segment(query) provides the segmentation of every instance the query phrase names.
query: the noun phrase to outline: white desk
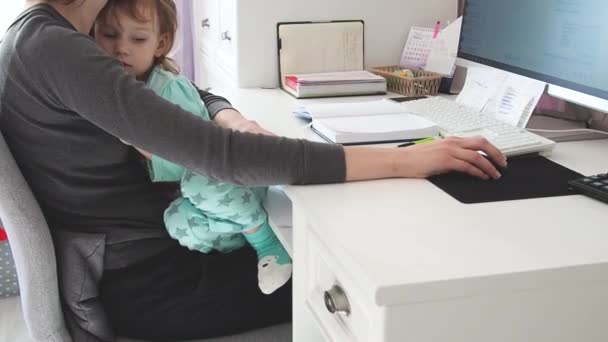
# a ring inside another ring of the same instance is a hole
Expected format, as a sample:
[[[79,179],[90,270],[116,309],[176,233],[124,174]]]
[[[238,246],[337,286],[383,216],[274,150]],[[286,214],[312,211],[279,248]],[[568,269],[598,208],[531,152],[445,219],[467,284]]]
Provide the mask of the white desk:
[[[282,227],[292,218],[271,199],[269,210],[277,233],[292,253],[294,260],[294,341],[315,341],[319,340],[350,341],[482,342],[545,341],[608,341],[608,290],[608,205],[582,196],[574,196],[470,205],[461,204],[425,180],[397,179],[389,180],[305,187],[287,186],[283,188],[293,204],[293,229]],[[277,90],[240,90],[224,93],[244,113],[280,135],[319,139],[305,127],[305,122],[294,118],[290,114],[297,101]],[[558,144],[552,159],[585,175],[608,171],[608,140]],[[344,289],[351,306],[351,315],[331,314],[325,308],[322,293],[336,283]]]

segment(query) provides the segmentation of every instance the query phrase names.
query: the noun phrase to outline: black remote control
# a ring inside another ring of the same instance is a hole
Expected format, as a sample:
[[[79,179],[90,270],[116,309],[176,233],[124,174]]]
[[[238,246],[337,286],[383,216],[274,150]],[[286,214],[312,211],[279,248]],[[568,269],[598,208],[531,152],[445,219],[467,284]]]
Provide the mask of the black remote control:
[[[570,189],[581,193],[585,195],[589,196],[608,203],[608,173],[605,173],[596,175],[593,176],[585,177],[573,180],[568,183]]]

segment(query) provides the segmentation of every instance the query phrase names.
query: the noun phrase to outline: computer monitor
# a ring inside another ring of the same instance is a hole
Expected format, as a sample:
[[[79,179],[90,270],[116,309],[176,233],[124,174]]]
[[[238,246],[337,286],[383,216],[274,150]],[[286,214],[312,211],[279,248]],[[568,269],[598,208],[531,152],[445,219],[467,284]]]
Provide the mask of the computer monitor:
[[[557,97],[601,111],[608,112],[608,45],[605,40],[608,35],[608,0],[465,0],[461,38],[458,56],[464,59],[512,72],[549,83],[549,93]]]

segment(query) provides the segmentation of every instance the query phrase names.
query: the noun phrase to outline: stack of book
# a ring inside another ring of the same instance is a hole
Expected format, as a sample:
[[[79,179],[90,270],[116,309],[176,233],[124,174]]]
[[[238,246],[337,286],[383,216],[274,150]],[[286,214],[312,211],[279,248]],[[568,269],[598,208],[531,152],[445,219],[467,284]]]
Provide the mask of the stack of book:
[[[367,71],[360,71],[337,72],[327,73],[316,73],[293,75],[289,75],[285,76],[284,85],[284,90],[291,94],[297,98],[324,97],[337,96],[364,95],[377,95],[386,93],[386,79]]]

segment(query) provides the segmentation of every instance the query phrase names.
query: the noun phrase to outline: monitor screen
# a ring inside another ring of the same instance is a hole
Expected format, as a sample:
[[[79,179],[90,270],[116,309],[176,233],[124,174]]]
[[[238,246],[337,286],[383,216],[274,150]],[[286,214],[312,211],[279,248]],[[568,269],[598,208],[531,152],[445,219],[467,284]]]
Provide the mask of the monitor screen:
[[[466,0],[463,18],[459,57],[533,78],[603,99],[608,99],[608,20],[608,0]]]

